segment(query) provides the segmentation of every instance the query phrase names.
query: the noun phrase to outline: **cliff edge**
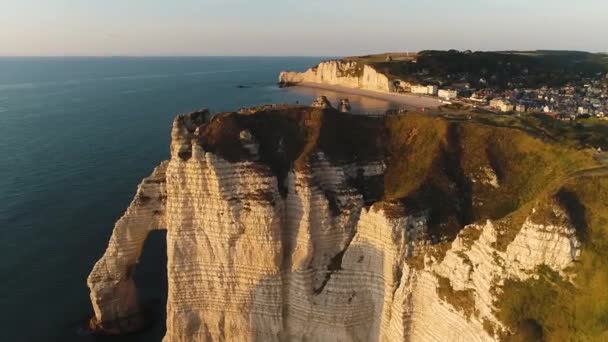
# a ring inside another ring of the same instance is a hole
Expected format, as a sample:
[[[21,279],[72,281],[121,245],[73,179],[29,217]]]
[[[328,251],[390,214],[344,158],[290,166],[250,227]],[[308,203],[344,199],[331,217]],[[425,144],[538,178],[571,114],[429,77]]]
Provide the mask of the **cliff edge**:
[[[473,120],[465,121],[412,114],[382,117],[370,117],[347,114],[325,105],[316,107],[296,106],[268,106],[212,115],[206,110],[176,117],[172,127],[171,160],[162,163],[139,185],[135,198],[114,229],[109,246],[87,279],[95,315],[90,324],[96,332],[121,333],[138,330],[142,323],[133,273],[148,233],[154,229],[167,229],[168,285],[166,341],[490,341],[509,338],[606,337],[605,325],[597,314],[608,303],[602,282],[608,278],[605,237],[608,214],[608,179],[603,172],[579,171],[599,167],[587,153],[542,140],[519,129],[495,126]],[[556,309],[563,313],[563,319],[554,315]]]
[[[410,93],[416,85],[434,85],[446,89],[461,89],[464,84],[466,89],[513,89],[540,88],[544,86],[559,87],[578,82],[586,78],[594,79],[608,71],[608,64],[604,55],[572,51],[498,51],[494,52],[474,51],[436,51],[429,50],[416,53],[386,53],[373,55],[346,57],[341,59],[325,61],[303,72],[286,71],[279,74],[279,84],[285,86],[307,83],[325,84],[388,93]]]

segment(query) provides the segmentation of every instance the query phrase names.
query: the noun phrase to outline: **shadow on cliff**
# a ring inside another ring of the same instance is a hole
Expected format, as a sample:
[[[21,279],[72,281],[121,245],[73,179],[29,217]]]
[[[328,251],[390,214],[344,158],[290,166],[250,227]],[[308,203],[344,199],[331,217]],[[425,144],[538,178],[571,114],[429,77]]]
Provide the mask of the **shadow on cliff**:
[[[558,192],[555,196],[559,204],[565,209],[568,216],[575,228],[577,233],[577,237],[584,243],[588,242],[588,231],[589,229],[586,217],[586,208],[578,197],[576,193],[562,188]]]
[[[461,130],[459,125],[452,123],[447,126],[446,143],[439,146],[438,152],[434,158],[424,180],[419,187],[399,200],[410,212],[426,212],[429,219],[428,233],[434,243],[447,239],[450,241],[454,239],[463,227],[473,222],[474,218],[472,182],[463,169],[463,156]]]

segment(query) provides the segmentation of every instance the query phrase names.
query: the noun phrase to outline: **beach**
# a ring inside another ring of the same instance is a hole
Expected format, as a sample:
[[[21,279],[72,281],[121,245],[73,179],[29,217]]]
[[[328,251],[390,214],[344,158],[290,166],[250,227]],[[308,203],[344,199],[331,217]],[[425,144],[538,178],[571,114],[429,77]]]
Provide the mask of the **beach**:
[[[351,88],[342,86],[308,82],[302,82],[294,87],[299,87],[312,88],[344,94],[347,99],[349,95],[353,95],[372,98],[393,103],[418,109],[425,108],[437,108],[443,104],[438,99],[434,98],[405,94],[393,94],[361,89]]]

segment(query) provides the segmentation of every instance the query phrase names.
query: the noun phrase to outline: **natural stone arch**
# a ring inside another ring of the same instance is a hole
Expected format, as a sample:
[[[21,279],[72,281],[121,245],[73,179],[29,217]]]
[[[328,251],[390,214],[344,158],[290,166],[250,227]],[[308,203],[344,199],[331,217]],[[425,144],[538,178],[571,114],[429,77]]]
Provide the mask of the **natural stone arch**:
[[[167,162],[163,162],[146,178],[140,184],[134,199],[125,213],[115,225],[109,244],[103,256],[95,265],[87,280],[92,304],[95,315],[90,322],[90,326],[93,331],[111,334],[123,333],[136,331],[142,328],[144,323],[138,299],[138,292],[133,277],[133,273],[141,255],[145,241],[151,231],[165,228],[166,181],[165,176]]]

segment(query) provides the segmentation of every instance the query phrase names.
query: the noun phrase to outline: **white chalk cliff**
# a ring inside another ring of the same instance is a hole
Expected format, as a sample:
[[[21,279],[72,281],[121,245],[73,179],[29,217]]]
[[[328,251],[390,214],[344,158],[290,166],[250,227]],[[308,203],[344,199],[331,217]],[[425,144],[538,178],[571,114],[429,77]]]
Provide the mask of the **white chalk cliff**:
[[[394,81],[386,75],[378,71],[372,66],[353,61],[333,60],[322,62],[317,66],[310,68],[304,72],[285,71],[280,73],[279,78],[279,83],[285,85],[290,85],[302,83],[313,83],[342,86],[351,88],[368,90],[387,93],[391,93],[395,92]]]
[[[370,189],[374,183],[380,184],[389,164],[382,154],[335,151],[331,145],[332,133],[322,131],[330,122],[347,120],[346,128],[358,119],[375,126],[375,118],[356,119],[329,109],[275,107],[268,110],[217,114],[212,120],[205,111],[177,117],[172,128],[171,160],[162,163],[140,185],[134,200],[115,227],[108,248],[87,279],[95,314],[91,326],[99,332],[118,333],[135,330],[142,325],[133,274],[147,236],[153,229],[167,229],[167,266],[168,276],[167,329],[164,341],[494,341],[509,330],[496,316],[494,300],[503,280],[531,278],[538,266],[545,265],[562,274],[577,258],[580,244],[567,218],[557,225],[526,219],[505,249],[496,248],[500,222],[485,219],[467,225],[447,241],[431,231],[429,211],[414,210],[400,202],[385,200]],[[305,77],[361,86],[361,78],[346,76],[335,78],[337,63],[326,63]],[[364,68],[362,80],[369,78],[369,87],[390,91],[389,81]],[[303,141],[297,137],[299,127],[311,128]]]

